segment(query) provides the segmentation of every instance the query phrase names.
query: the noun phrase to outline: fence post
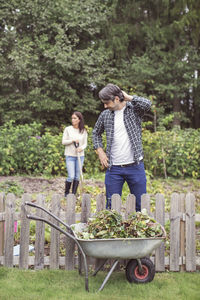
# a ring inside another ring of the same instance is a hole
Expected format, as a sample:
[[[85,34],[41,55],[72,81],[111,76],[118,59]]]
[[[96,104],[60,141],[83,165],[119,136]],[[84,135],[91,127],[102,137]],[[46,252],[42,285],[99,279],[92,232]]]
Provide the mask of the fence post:
[[[60,235],[59,231],[54,228],[51,227],[51,233],[50,252],[50,269],[58,269],[59,267],[59,259],[60,241]],[[54,194],[52,197],[51,208],[52,213],[59,218],[60,214],[60,197],[58,194]],[[56,225],[59,226],[59,222],[57,221],[52,217],[50,217],[51,221]]]
[[[196,254],[195,235],[195,198],[193,194],[189,193],[186,196],[185,207],[186,205],[186,271],[195,271],[196,269]]]
[[[45,226],[44,222],[38,221],[36,221],[36,230],[35,249],[35,269],[38,270],[43,269],[44,267],[44,240]],[[43,206],[44,206],[44,199],[45,199],[44,195],[40,194],[37,197],[37,201],[38,205]],[[36,209],[36,215],[40,217],[42,217],[44,216],[44,212],[39,209]]]
[[[13,257],[14,237],[14,231],[15,211],[15,198],[14,194],[8,193],[5,203],[5,239],[4,258],[4,265],[7,267],[13,267]]]
[[[179,271],[179,258],[180,240],[180,219],[179,206],[180,198],[179,194],[175,193],[173,193],[171,197],[171,202],[170,221],[170,271]]]
[[[164,196],[161,194],[156,194],[156,201],[155,206],[156,204],[155,218],[157,222],[159,222],[164,228],[165,222],[165,203]],[[164,242],[162,242],[161,246],[155,250],[155,265],[156,271],[160,271],[161,272],[165,271],[165,246]]]
[[[75,244],[73,240],[66,236],[65,237],[65,245],[66,249],[65,262],[65,269],[68,270],[73,270],[74,268],[74,256]],[[76,199],[74,194],[68,194],[67,197],[66,202],[67,200],[66,213],[66,222],[68,225],[75,224],[75,211]],[[68,230],[66,229],[65,229],[66,231]]]
[[[20,238],[20,247],[19,264],[19,268],[22,269],[28,269],[28,265],[29,247],[29,241],[30,221],[27,217],[26,219],[26,215],[29,209],[28,207],[25,207],[25,203],[26,201],[29,202],[31,201],[31,197],[29,194],[25,194],[22,196],[21,215],[21,219]]]
[[[4,252],[4,227],[5,221],[3,220],[1,221],[0,222],[0,256],[3,256]],[[5,211],[5,195],[4,193],[0,193],[0,213],[6,212]]]

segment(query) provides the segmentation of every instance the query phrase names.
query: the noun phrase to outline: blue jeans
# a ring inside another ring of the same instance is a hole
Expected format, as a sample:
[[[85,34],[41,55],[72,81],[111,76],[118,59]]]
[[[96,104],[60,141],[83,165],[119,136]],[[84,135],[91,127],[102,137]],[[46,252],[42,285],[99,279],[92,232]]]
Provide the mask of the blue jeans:
[[[141,211],[141,195],[146,193],[146,176],[143,162],[139,162],[141,163],[125,167],[117,166],[113,166],[109,169],[107,169],[105,177],[106,195],[106,208],[110,209],[111,207],[111,198],[113,194],[119,194],[121,197],[124,182],[126,181],[129,187],[130,191],[130,193],[135,195],[136,199],[136,211]]]
[[[78,157],[70,156],[66,156],[66,166],[68,175],[67,180],[69,182],[73,182],[71,181],[75,180],[79,181],[80,176],[80,172],[78,160]],[[83,166],[84,158],[84,156],[82,156],[80,157],[81,163],[81,167]]]

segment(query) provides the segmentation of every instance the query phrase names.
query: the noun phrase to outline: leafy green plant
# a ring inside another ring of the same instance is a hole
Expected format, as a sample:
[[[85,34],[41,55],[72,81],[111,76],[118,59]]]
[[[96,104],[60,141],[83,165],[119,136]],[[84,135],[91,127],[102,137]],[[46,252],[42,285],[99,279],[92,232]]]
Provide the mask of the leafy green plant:
[[[12,193],[16,195],[17,196],[21,196],[24,192],[23,188],[18,184],[14,181],[9,180],[2,182],[0,184],[0,192],[4,192],[5,194]]]
[[[145,209],[143,209],[142,212],[135,212],[129,216],[127,220],[123,221],[121,215],[117,211],[113,210],[103,210],[97,213],[95,217],[90,218],[86,226],[83,231],[77,233],[78,236],[84,239],[96,239],[119,238],[138,238],[155,237],[162,236],[163,232],[160,224],[156,222],[153,218],[149,217]]]
[[[62,144],[62,136],[63,130],[58,134],[53,134],[47,129],[42,132],[42,125],[36,123],[14,126],[13,122],[11,121],[0,128],[1,132],[0,139],[0,175],[29,174],[34,175],[57,176],[65,176],[67,172],[65,164],[64,147]],[[157,131],[153,133],[143,127],[143,137],[144,159],[145,166],[147,173],[150,178],[159,176],[167,178],[168,177],[184,178],[189,177],[196,178],[200,178],[200,172],[199,168],[200,160],[200,129],[195,130],[191,129],[182,130],[178,129]],[[93,148],[92,137],[92,128],[87,126],[88,136],[88,145],[85,151],[85,158],[83,170],[89,176],[93,176],[103,171],[97,155]],[[103,143],[106,147],[106,138],[103,134]]]
[[[195,130],[191,129],[181,130],[176,128],[176,129],[169,131],[159,131],[152,133],[147,130],[143,130],[143,134],[144,158],[145,165],[147,170],[154,176],[164,176],[166,170],[166,175],[179,178],[189,177],[198,178],[200,177],[200,172],[198,167],[200,162],[200,130]]]

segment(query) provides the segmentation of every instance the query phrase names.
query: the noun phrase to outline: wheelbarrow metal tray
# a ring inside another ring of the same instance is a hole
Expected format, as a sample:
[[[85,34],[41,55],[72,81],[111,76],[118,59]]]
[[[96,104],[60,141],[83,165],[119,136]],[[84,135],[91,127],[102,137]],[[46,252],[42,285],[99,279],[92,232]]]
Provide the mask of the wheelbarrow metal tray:
[[[138,238],[116,239],[103,239],[85,240],[77,238],[85,254],[92,257],[99,258],[125,259],[140,258],[144,257],[148,255],[162,243],[163,239],[161,238]]]
[[[141,258],[146,256],[152,253],[154,249],[155,249],[164,241],[164,237],[150,238],[124,238],[102,239],[92,239],[88,240],[79,238],[76,233],[82,231],[86,225],[84,223],[80,223],[71,225],[73,231],[75,236],[82,248],[85,254],[92,257],[99,258],[105,258],[124,259]]]

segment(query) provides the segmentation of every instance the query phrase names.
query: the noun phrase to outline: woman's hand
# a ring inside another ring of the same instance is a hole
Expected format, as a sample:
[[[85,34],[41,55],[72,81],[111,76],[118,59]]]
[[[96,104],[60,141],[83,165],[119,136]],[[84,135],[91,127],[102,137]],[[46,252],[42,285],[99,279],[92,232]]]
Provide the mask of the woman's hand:
[[[79,144],[79,140],[73,140],[73,143]]]
[[[79,146],[77,149],[77,152],[81,152],[82,150]]]
[[[74,145],[76,149],[79,147],[79,141],[77,140],[73,140]]]

